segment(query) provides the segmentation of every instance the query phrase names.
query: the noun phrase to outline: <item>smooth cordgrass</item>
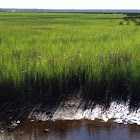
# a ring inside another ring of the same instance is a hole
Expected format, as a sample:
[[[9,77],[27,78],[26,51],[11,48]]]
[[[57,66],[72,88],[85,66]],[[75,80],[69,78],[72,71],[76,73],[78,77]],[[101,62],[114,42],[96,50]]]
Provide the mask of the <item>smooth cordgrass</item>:
[[[132,21],[128,24],[123,19],[127,16],[122,14],[91,14],[69,13],[0,13],[0,89],[14,89],[22,99],[25,95],[29,100],[35,98],[39,100],[47,98],[62,98],[66,96],[70,93],[74,93],[77,91],[81,90],[81,93],[85,99],[94,101],[98,103],[108,104],[111,100],[125,101],[129,100],[134,106],[139,105],[140,99],[140,37],[140,26],[136,26]],[[123,25],[118,24],[123,21]]]

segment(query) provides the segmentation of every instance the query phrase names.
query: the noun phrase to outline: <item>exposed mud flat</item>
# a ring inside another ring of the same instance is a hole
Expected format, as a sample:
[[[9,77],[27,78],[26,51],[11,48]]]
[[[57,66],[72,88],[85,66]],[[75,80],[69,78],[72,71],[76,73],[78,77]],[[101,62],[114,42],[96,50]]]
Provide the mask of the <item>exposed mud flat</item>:
[[[140,139],[140,108],[134,111],[130,110],[129,106],[129,102],[124,103],[123,101],[119,103],[114,101],[109,106],[105,106],[97,104],[93,102],[88,102],[84,100],[80,96],[76,95],[77,96],[71,96],[66,99],[62,101],[55,102],[54,105],[49,104],[45,103],[36,103],[36,102],[25,104],[22,106],[13,105],[7,102],[2,105],[0,109],[1,113],[0,118],[1,116],[0,123],[0,140],[13,140],[30,139],[35,140],[37,139],[46,140],[46,138],[49,140],[61,140],[65,139],[69,140],[73,139],[74,140],[90,140],[94,139],[103,140],[113,140],[111,139],[118,140],[118,139],[125,140],[136,140]],[[6,115],[7,113],[7,117],[1,117]]]
[[[44,121],[49,120],[55,121],[56,120],[77,120],[86,119],[91,120],[100,119],[104,122],[106,122],[111,119],[113,119],[114,122],[126,124],[135,124],[140,125],[140,109],[133,111],[129,109],[129,102],[124,103],[124,102],[119,103],[115,102],[113,102],[111,103],[109,108],[104,108],[103,106],[99,105],[94,105],[94,103],[87,104],[87,103],[82,100],[83,99],[77,96],[78,97],[72,97],[68,100],[64,102],[62,102],[55,108],[51,110],[46,110],[38,112],[37,110],[41,110],[40,105],[41,107],[41,104],[33,108],[33,109],[29,115],[28,118],[33,118],[35,119]]]

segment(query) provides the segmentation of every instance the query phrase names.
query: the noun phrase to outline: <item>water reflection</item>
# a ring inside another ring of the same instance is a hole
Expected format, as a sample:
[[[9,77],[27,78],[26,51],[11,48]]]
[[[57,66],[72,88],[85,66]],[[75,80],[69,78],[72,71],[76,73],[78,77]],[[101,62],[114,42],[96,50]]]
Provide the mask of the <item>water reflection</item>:
[[[104,123],[99,120],[93,121],[84,120],[78,121],[60,121],[50,122],[48,121],[44,122],[40,122],[36,121],[32,122],[29,120],[23,120],[22,122],[17,129],[17,130],[12,133],[7,132],[6,130],[9,124],[7,124],[2,128],[6,131],[0,133],[0,140],[139,140],[140,138],[140,126],[136,125],[128,125],[113,123],[111,119],[108,123]],[[50,130],[49,131],[48,133],[43,132],[46,128]]]

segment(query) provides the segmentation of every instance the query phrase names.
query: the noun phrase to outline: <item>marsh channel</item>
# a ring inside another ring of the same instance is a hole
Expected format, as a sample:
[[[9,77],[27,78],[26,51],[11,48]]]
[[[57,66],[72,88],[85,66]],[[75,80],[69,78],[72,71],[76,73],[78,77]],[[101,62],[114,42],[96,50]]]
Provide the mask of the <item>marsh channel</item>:
[[[17,120],[18,125],[14,131],[8,131],[10,130],[11,122],[2,122],[1,120],[0,140],[139,140],[140,138],[140,126],[139,126],[135,124],[126,124],[126,125],[113,122],[113,120],[109,120],[109,121],[105,123],[98,119],[94,120],[95,121],[85,120],[61,121],[58,120],[54,121],[38,121],[26,119],[27,120],[22,119],[24,120]]]

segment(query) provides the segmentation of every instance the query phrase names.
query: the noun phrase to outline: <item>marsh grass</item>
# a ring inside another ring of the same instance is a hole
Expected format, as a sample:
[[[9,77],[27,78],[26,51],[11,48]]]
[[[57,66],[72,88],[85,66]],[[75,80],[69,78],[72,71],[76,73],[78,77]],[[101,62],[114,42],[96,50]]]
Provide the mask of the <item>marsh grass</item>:
[[[85,14],[51,13],[0,13],[0,83],[1,91],[8,89],[14,92],[8,93],[7,97],[13,96],[15,92],[22,102],[33,100],[34,98],[41,101],[47,98],[52,99],[64,98],[70,94],[82,89],[81,93],[84,99],[94,101],[95,103],[108,105],[112,100],[123,101],[130,100],[131,105],[135,106],[139,105],[140,98],[139,94],[140,90],[140,48],[139,43],[140,27],[133,24],[120,26],[120,24],[126,15],[113,14],[109,15],[99,14]]]

